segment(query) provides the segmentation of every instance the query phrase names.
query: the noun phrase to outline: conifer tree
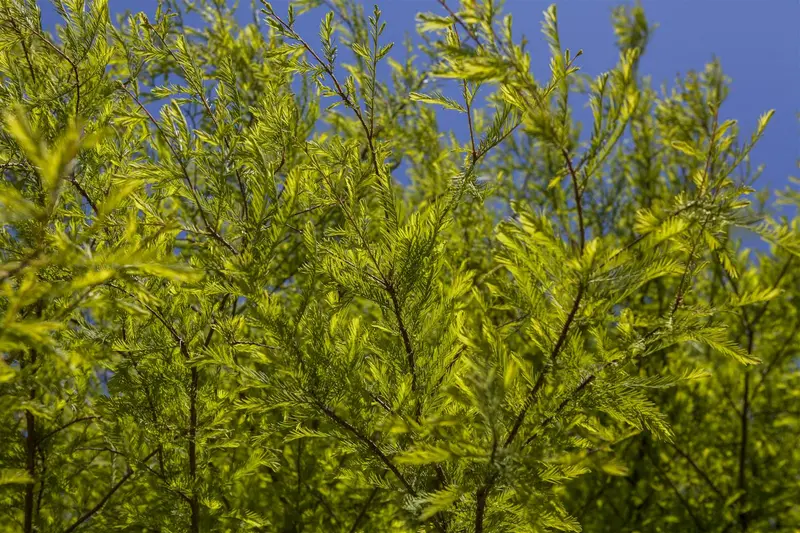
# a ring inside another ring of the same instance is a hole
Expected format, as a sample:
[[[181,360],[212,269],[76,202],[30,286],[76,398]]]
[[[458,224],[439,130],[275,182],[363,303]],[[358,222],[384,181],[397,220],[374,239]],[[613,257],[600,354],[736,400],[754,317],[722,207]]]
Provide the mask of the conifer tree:
[[[98,531],[427,531],[434,532],[573,531],[789,531],[800,523],[798,376],[800,222],[778,211],[785,203],[795,216],[800,200],[794,180],[773,205],[754,186],[759,174],[748,157],[773,114],[745,118],[747,135],[721,112],[731,85],[717,60],[658,92],[639,66],[654,28],[639,5],[617,8],[611,20],[619,51],[617,65],[593,79],[580,73],[581,54],[562,45],[555,5],[543,12],[542,30],[549,47],[550,78],[535,79],[526,41],[496,0],[436,1],[418,17],[421,44],[387,42],[381,11],[351,0],[302,0],[285,9],[254,3],[252,24],[223,0],[160,0],[155,15],[129,14],[112,21],[106,0],[59,0],[53,4],[63,20],[54,33],[41,26],[41,7],[32,0],[0,0],[0,100],[4,112],[0,148],[0,531],[64,533]],[[300,16],[320,18],[318,40],[299,32]],[[573,111],[586,102],[593,118],[583,130]],[[743,246],[742,232],[761,237],[756,252]],[[439,122],[441,108],[458,121],[447,129]]]

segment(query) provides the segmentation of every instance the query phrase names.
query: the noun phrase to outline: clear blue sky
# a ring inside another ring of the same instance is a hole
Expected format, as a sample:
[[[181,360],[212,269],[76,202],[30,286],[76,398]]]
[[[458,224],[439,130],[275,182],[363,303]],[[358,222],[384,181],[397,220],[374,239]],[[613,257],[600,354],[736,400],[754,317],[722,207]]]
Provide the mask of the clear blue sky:
[[[730,97],[723,113],[726,117],[739,119],[743,133],[749,134],[758,116],[769,108],[776,109],[776,115],[752,157],[754,163],[764,163],[766,168],[759,185],[773,189],[786,187],[789,175],[798,175],[797,162],[800,157],[800,122],[797,117],[800,91],[800,32],[796,29],[800,16],[800,0],[643,0],[648,19],[659,24],[641,67],[642,73],[652,75],[655,83],[670,82],[677,75],[691,69],[700,70],[715,55],[721,59],[723,70],[733,81]],[[584,72],[596,74],[614,65],[616,56],[610,18],[611,9],[622,2],[615,0],[561,0],[557,2],[563,46],[573,50],[584,49],[584,55],[577,61]],[[530,38],[536,72],[546,72],[548,61],[544,43],[539,34],[542,11],[552,2],[541,0],[507,0],[505,9],[514,15],[515,33],[524,33]],[[435,0],[378,0],[364,3],[378,3],[387,22],[386,40],[400,43],[407,33],[414,34],[415,14],[420,11],[442,11]],[[137,11],[154,12],[156,0],[109,0],[112,12]],[[300,18],[299,31],[315,43],[320,14],[311,13]],[[242,22],[251,21],[250,0],[240,0]],[[50,28],[55,21],[53,10],[43,1],[44,24]],[[276,11],[285,13],[288,0],[273,0]]]

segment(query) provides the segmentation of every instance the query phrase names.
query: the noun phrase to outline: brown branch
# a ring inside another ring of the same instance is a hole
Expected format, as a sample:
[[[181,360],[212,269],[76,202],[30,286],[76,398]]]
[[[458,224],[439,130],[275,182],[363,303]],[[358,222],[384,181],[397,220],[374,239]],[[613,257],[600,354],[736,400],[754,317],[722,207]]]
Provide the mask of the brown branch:
[[[36,456],[38,448],[38,444],[36,429],[36,416],[30,409],[25,409],[26,432],[25,441],[26,471],[31,480],[25,485],[24,502],[24,533],[32,533],[34,530],[33,520],[34,516],[34,492],[36,480]],[[34,366],[37,360],[37,350],[31,350],[30,366]],[[29,394],[29,400],[32,401],[36,398],[36,391],[35,387],[31,386]],[[41,319],[42,311],[41,303],[38,303],[36,313]],[[36,371],[35,367],[31,371],[32,375]]]
[[[468,36],[472,39],[479,48],[483,48],[483,44],[481,43],[480,39],[476,33],[460,18],[456,12],[455,12],[447,5],[446,0],[438,0],[439,4],[444,8],[457,24],[463,28],[466,32]]]
[[[686,267],[681,277],[671,313],[674,316],[684,297],[685,283],[688,277],[694,261],[694,254],[702,238],[703,233],[712,216],[710,211],[705,218],[700,228],[700,234],[692,245],[687,262]],[[699,189],[700,197],[704,196],[706,182],[713,171],[713,166],[716,146],[713,139],[718,127],[719,107],[717,104],[714,110],[713,124],[710,134],[709,148],[707,153],[704,171]],[[715,199],[720,190],[718,187],[712,194],[712,200]]]
[[[800,320],[798,320],[792,331],[774,357],[770,361],[762,372],[759,380],[753,388],[751,395],[754,397],[758,390],[763,384],[770,373],[784,358],[788,354],[794,353],[790,349],[793,345],[794,340],[800,330]]]
[[[338,425],[350,433],[367,448],[387,467],[403,486],[408,494],[416,497],[417,493],[411,484],[387,455],[382,451],[379,446],[354,426],[335,413],[334,411],[314,398],[311,403]],[[440,532],[444,533],[444,529],[439,521],[433,520],[434,525]]]
[[[476,533],[483,533],[484,529],[483,526],[486,504],[490,488],[490,484],[486,484],[476,491],[476,507],[475,530]]]
[[[404,98],[393,108],[392,107],[387,117],[388,122],[393,124],[398,116],[413,100],[406,94]],[[416,92],[421,90],[428,81],[430,74],[426,71],[417,81],[416,85],[408,92]],[[373,138],[375,138],[382,133],[385,128],[380,123],[375,129],[373,133]],[[361,151],[359,157],[361,159],[365,159],[369,150],[369,146],[365,146]],[[394,171],[394,168],[390,170]]]
[[[36,519],[39,520],[40,516],[45,489],[45,481],[47,474],[47,462],[45,453],[43,447],[38,447],[37,452],[42,466],[40,476],[39,490],[38,493],[35,506],[36,510]]]
[[[9,18],[8,21],[15,32],[20,39],[20,41],[26,61],[34,85],[37,81],[34,68],[32,63],[30,57],[29,51],[24,36],[15,23],[13,18]]]
[[[197,468],[197,445],[198,411],[197,405],[199,384],[199,371],[195,363],[191,368],[191,379],[189,391],[190,409],[189,415],[188,444],[189,477],[192,484],[192,491],[190,501],[191,514],[190,521],[190,529],[191,533],[199,533],[200,506],[196,488]],[[206,348],[210,345],[215,330],[213,326],[209,326],[209,330],[206,336],[203,347]],[[225,294],[219,307],[224,309],[229,295]],[[182,349],[185,345],[181,340]],[[188,356],[188,352],[184,355]]]
[[[466,350],[466,346],[462,345],[457,352],[445,370],[436,382],[431,390],[431,394],[434,394],[442,384],[455,365],[461,357]]]
[[[747,497],[747,479],[746,474],[748,441],[749,433],[750,403],[750,381],[751,375],[749,370],[745,370],[743,390],[743,407],[740,419],[741,435],[739,450],[738,469],[738,489],[743,492],[738,504],[741,510],[745,505]],[[749,519],[746,511],[742,510],[738,515],[741,528],[743,532],[747,532],[749,525]],[[748,354],[752,354],[753,340],[753,334],[751,330],[748,336]]]
[[[410,495],[415,496],[417,493],[409,482],[387,455],[369,438],[351,424],[339,416],[332,410],[317,400],[314,400],[314,405],[334,422],[352,434],[376,456],[395,476],[401,483]]]
[[[99,214],[98,208],[95,202],[91,198],[86,191],[82,186],[74,177],[70,177],[69,181],[75,188],[79,193],[87,202],[93,210],[95,214]]]
[[[513,427],[504,444],[504,448],[510,446],[517,434],[524,420],[528,410],[538,398],[538,394],[543,385],[548,372],[545,368],[540,374],[536,382],[529,392],[526,400],[525,405],[518,415]],[[579,286],[572,308],[564,324],[550,357],[550,363],[555,362],[566,341],[571,326],[577,313],[585,291],[582,282]]]
[[[369,497],[362,508],[355,520],[348,533],[356,533],[358,530],[358,526],[365,516],[372,502],[376,496],[379,491],[379,487],[375,487],[371,492]]]
[[[705,471],[702,470],[690,456],[675,444],[668,441],[668,443],[677,453],[683,457],[702,478],[718,497],[721,501],[725,501],[725,497],[722,493],[716,486]]]
[[[36,431],[36,416],[29,410],[25,410],[26,430],[25,446],[26,458],[26,471],[31,480],[25,485],[24,506],[24,533],[33,533],[34,496],[36,465],[36,454],[37,450]],[[32,401],[35,397],[35,390],[31,388],[30,397]]]
[[[29,27],[28,29],[37,36],[50,48],[58,55],[69,64],[76,78],[76,83],[75,87],[76,91],[76,100],[75,107],[76,119],[78,118],[81,98],[80,87],[81,84],[77,65],[69,56],[37,29],[33,27]]]
[[[125,475],[115,484],[111,488],[96,505],[87,511],[65,530],[62,533],[70,533],[74,531],[82,524],[91,518],[100,511],[103,507],[114,494],[135,472],[134,470],[129,467]],[[146,462],[155,455],[159,451],[160,447],[159,447],[143,459],[142,462]]]
[[[517,416],[511,431],[503,444],[504,449],[509,447],[515,439],[523,423],[529,408],[538,400],[539,392],[544,384],[548,372],[545,368],[539,375],[536,382],[527,395],[524,406]],[[572,307],[554,347],[550,357],[550,362],[554,364],[566,341],[571,326],[575,318],[584,294],[584,286],[581,282]],[[487,479],[485,483],[476,492],[476,514],[475,529],[476,533],[482,533],[486,502],[489,494],[498,476],[497,469]],[[493,465],[497,449],[496,441],[493,446],[490,465]],[[585,387],[588,383],[580,388]]]
[[[402,339],[412,379],[412,391],[416,391],[417,385],[417,376],[415,355],[408,331],[404,323],[401,312],[400,306],[394,286],[390,284],[385,288],[390,296],[392,302],[394,315],[398,323],[398,328],[401,334]]]
[[[743,405],[740,417],[740,435],[738,466],[738,479],[737,484],[738,488],[743,494],[738,503],[739,510],[745,506],[747,498],[747,454],[749,435],[749,420],[751,413],[751,374],[749,370],[745,370],[743,381]],[[752,356],[754,345],[755,327],[765,314],[771,300],[763,304],[758,312],[753,317],[749,318],[743,309],[742,318],[747,336],[747,354]],[[738,518],[741,529],[745,533],[749,528],[749,518],[747,510],[740,510]],[[792,262],[791,257],[784,265],[772,287],[776,289]],[[738,295],[738,288],[731,278],[731,284]],[[764,381],[763,376],[758,385]]]
[[[99,416],[88,416],[75,419],[49,432],[44,435],[38,440],[38,444],[40,444],[50,437],[74,424],[79,423],[85,421],[89,421],[94,420],[100,418]]]
[[[237,165],[234,162],[234,172],[242,199],[242,215],[246,222],[248,218],[247,192],[245,185],[242,179]],[[215,127],[219,133],[220,129],[219,123],[213,113],[207,98],[203,91],[197,91],[204,108]],[[151,26],[151,30],[159,39],[167,50],[170,55],[181,68],[184,74],[184,77],[188,78],[186,70],[171,48],[169,46],[163,36]],[[222,137],[226,150],[231,151],[230,144],[226,135]],[[195,67],[191,57],[188,53],[187,60]]]
[[[562,148],[562,154],[566,162],[567,167],[569,171],[573,188],[574,199],[576,206],[578,216],[579,230],[579,245],[581,254],[583,254],[585,243],[585,231],[582,204],[582,195],[576,170],[573,166],[570,156],[566,148]]]
[[[759,310],[750,320],[750,328],[754,328],[758,324],[765,314],[769,305],[775,300],[765,301]],[[775,289],[779,286],[781,281],[788,271],[793,261],[794,256],[790,256],[784,264],[775,281],[772,288]]]
[[[189,395],[190,403],[189,437],[188,447],[189,477],[192,484],[192,490],[190,502],[191,513],[190,522],[190,531],[193,533],[199,533],[199,516],[200,510],[196,487],[197,457],[196,445],[197,423],[197,398],[199,375],[196,365],[193,365],[191,369],[191,379]]]
[[[681,493],[664,471],[652,456],[648,453],[647,455],[653,465],[656,469],[659,475],[663,479],[674,493],[697,527],[697,531],[706,531],[707,529],[694,512],[689,503],[683,496]]]
[[[305,487],[314,497],[322,506],[328,514],[332,519],[334,523],[338,525],[340,521],[335,512],[320,490],[313,487],[303,480],[303,484]]]
[[[475,140],[473,124],[471,113],[471,102],[469,97],[467,81],[462,79],[463,89],[463,94],[465,102],[466,112],[468,120],[468,124],[471,147],[471,157],[474,163],[477,159],[477,153],[475,144]]]
[[[183,179],[187,182],[189,190],[192,195],[197,208],[203,222],[210,235],[224,246],[235,255],[238,255],[238,251],[220,235],[214,227],[210,223],[202,206],[195,186],[190,177],[185,163],[175,147],[172,144],[169,137],[158,122],[142,103],[136,95],[125,86],[123,84],[122,88],[135,102],[165,139],[167,146],[177,161],[181,169]]]
[[[636,237],[614,253],[597,268],[601,270],[620,255],[634,247],[653,232],[648,232]],[[692,201],[672,212],[667,218],[671,218],[679,215],[698,205],[696,201]]]
[[[331,67],[323,61],[310,45],[285,22],[272,11],[269,16],[276,20],[287,33],[302,46],[315,60],[334,84],[335,91],[346,106],[353,110],[366,136],[368,146],[371,154],[371,158],[376,176],[381,177],[380,167],[379,167],[371,129],[365,120],[360,108],[349,96],[343,89]],[[387,192],[391,192],[392,176],[388,173],[385,177],[387,182]]]
[[[151,313],[151,315],[155,318],[167,329],[174,340],[178,342],[181,353],[188,359],[189,357],[188,349],[184,340],[174,327],[164,318],[160,312],[143,302],[130,292],[112,283],[107,283],[106,285],[122,292],[130,297],[134,298]]]
[[[596,379],[596,375],[592,374],[583,379],[577,388],[566,398],[561,402],[553,414],[544,419],[540,424],[538,430],[545,429],[566,407],[570,402],[582,394],[583,391]],[[534,441],[540,434],[535,433],[525,441],[524,445],[527,445]]]

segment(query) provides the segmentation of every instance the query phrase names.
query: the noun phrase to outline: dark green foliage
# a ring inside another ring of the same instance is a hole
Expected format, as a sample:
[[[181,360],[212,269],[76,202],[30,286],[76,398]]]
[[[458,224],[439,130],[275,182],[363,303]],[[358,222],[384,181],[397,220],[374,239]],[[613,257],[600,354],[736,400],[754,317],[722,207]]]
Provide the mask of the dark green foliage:
[[[0,100],[5,113],[0,145],[0,531],[161,531],[701,532],[794,531],[800,524],[799,304],[800,227],[796,219],[779,218],[756,190],[748,155],[772,116],[747,117],[749,136],[719,116],[729,87],[717,61],[657,92],[638,67],[653,28],[639,6],[620,8],[612,16],[620,53],[616,67],[592,80],[579,72],[580,54],[561,48],[554,5],[542,17],[550,53],[551,80],[534,80],[525,43],[493,0],[431,3],[439,12],[418,15],[424,45],[406,59],[384,39],[382,14],[346,0],[296,2],[287,13],[254,6],[254,24],[241,27],[224,1],[163,1],[154,19],[132,14],[112,24],[105,1],[62,0],[56,4],[65,21],[54,36],[42,29],[34,0],[0,0]],[[325,4],[318,44],[296,33],[296,16]],[[748,251],[739,240],[743,230],[761,236],[764,252]],[[572,112],[588,102],[594,121],[582,131]],[[450,132],[437,125],[436,105],[459,119]],[[800,196],[789,188],[778,200],[798,208]],[[204,17],[200,29],[183,25],[188,12]]]

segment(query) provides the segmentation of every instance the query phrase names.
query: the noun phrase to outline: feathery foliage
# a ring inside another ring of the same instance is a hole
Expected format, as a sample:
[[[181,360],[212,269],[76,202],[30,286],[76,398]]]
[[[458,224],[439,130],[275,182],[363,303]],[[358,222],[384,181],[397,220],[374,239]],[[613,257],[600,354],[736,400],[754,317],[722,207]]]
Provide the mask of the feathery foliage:
[[[748,156],[773,114],[747,118],[750,136],[720,114],[730,86],[717,60],[657,91],[638,67],[654,28],[639,5],[615,9],[612,20],[619,50],[618,64],[594,79],[580,73],[580,54],[562,47],[555,5],[543,12],[542,30],[549,47],[550,79],[534,79],[526,43],[496,0],[431,1],[432,12],[418,14],[422,46],[405,43],[406,58],[385,38],[382,14],[349,0],[302,0],[283,13],[268,3],[253,7],[254,23],[242,26],[224,0],[161,0],[154,18],[135,13],[112,22],[106,0],[58,0],[54,5],[64,20],[55,33],[44,30],[35,0],[0,0],[0,101],[5,111],[0,153],[0,530],[25,532],[136,531],[343,531],[517,532],[574,531],[788,531],[800,524],[800,476],[798,390],[800,223],[769,206]],[[319,42],[298,34],[296,19],[322,7]],[[777,200],[797,210],[800,198],[793,184]],[[586,103],[592,122],[584,132],[573,112]],[[759,252],[742,245],[743,230],[761,237]],[[203,17],[199,28],[183,22],[189,14]]]

